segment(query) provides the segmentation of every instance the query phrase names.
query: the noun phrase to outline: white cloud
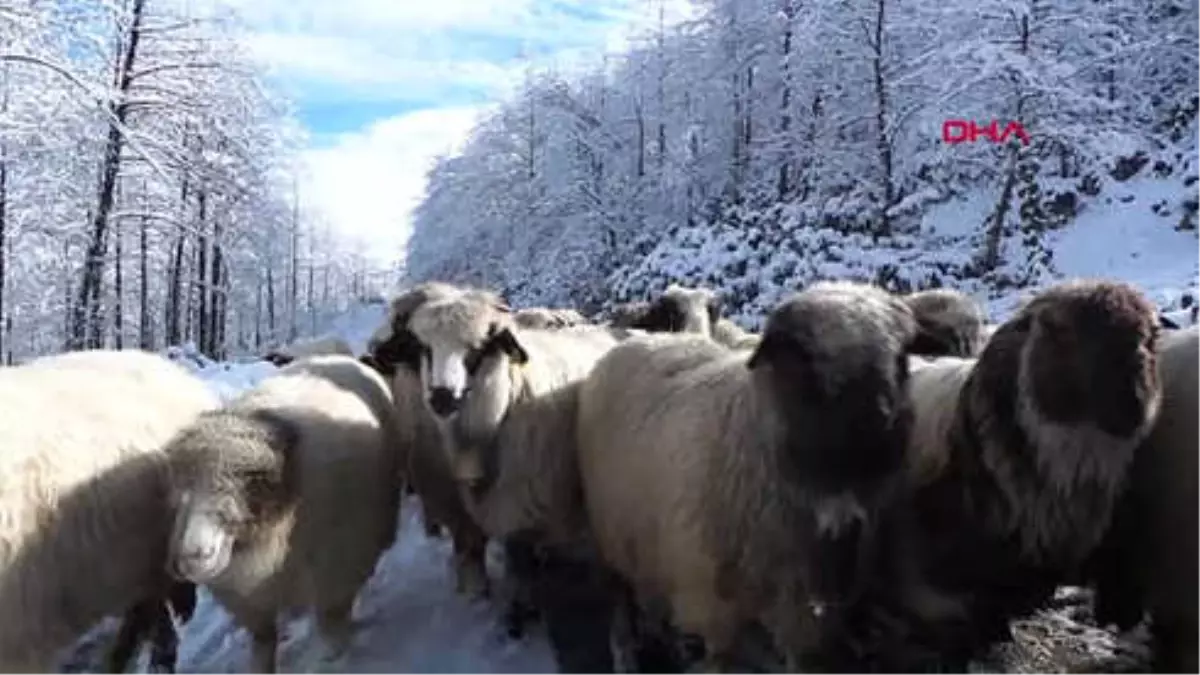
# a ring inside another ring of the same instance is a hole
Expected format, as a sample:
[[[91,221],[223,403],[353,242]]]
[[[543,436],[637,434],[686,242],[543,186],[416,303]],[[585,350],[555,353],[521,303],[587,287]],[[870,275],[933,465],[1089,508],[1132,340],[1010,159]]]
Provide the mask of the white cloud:
[[[526,63],[515,56],[528,53],[533,67],[553,66],[564,73],[601,65],[603,52],[626,47],[625,37],[634,26],[645,28],[657,24],[658,4],[638,0],[164,0],[187,3],[194,9],[207,2],[233,7],[246,21],[248,47],[289,90],[302,94],[300,105],[369,104],[375,110],[390,103],[429,106],[421,111],[380,119],[304,154],[309,174],[305,195],[337,232],[366,244],[365,249],[380,263],[398,259],[411,226],[410,213],[422,196],[431,158],[462,143],[480,107],[451,107],[480,99],[497,103],[521,80]],[[688,14],[689,0],[663,0],[669,24]],[[327,136],[318,128],[314,137]]]
[[[341,135],[331,147],[306,151],[304,159],[308,174],[304,196],[325,215],[341,234],[365,244],[367,254],[379,264],[397,260],[410,231],[409,214],[423,195],[426,172],[437,154],[456,151],[483,107],[460,107],[425,110],[376,121],[363,131]]]

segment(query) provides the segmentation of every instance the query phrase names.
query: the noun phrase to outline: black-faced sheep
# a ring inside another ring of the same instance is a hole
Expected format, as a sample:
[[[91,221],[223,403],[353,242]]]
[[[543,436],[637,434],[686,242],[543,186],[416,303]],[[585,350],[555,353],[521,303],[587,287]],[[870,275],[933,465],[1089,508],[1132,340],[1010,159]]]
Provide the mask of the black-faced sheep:
[[[967,295],[951,289],[938,288],[914,292],[902,297],[911,310],[918,323],[918,336],[912,347],[912,354],[927,356],[946,356],[969,357],[976,355],[984,342],[983,331],[986,319],[982,307]]]
[[[758,345],[759,336],[743,329],[727,318],[721,316],[721,300],[714,291],[703,287],[691,288],[672,283],[663,293],[651,302],[634,302],[618,305],[610,313],[610,325],[663,333],[696,333],[709,336],[716,342],[732,349],[752,349]]]
[[[216,600],[253,636],[251,672],[276,672],[277,615],[285,609],[314,609],[327,660],[341,656],[353,634],[351,611],[356,595],[372,573],[381,554],[395,541],[401,483],[394,408],[386,384],[378,374],[349,357],[334,355],[296,360],[219,410],[203,415],[174,439],[170,451],[171,496],[177,515],[170,543],[169,567],[177,577],[208,588]]]
[[[339,355],[354,356],[353,350],[343,339],[336,337],[324,337],[300,341],[269,351],[262,358],[278,367],[282,367],[297,359],[312,356],[337,354]]]
[[[1198,483],[1200,445],[1197,417],[1199,407],[1197,378],[1200,367],[1200,328],[1164,332],[1159,354],[1159,369],[1163,384],[1162,407],[1154,428],[1134,457],[1127,488],[1118,503],[1111,527],[1092,567],[1096,569],[1096,618],[1101,624],[1114,623],[1124,630],[1134,626],[1148,609],[1154,638],[1155,672],[1198,672],[1198,633],[1197,606],[1200,602],[1197,580]]]
[[[554,309],[537,307],[519,309],[513,313],[514,322],[522,328],[545,329],[563,328],[578,325],[583,325],[589,323],[585,317],[576,310],[567,308]]]
[[[1076,281],[1053,286],[1034,297],[996,331],[977,359],[914,360],[910,384],[915,420],[910,446],[910,463],[917,528],[911,533],[923,576],[940,591],[963,602],[971,622],[935,639],[943,656],[965,669],[967,660],[985,646],[1007,635],[1009,620],[1036,609],[1091,554],[1109,524],[1111,512],[1135,450],[1150,429],[1158,409],[1160,391],[1156,368],[1157,321],[1154,308],[1138,291],[1120,282]]]
[[[814,605],[835,606],[853,591],[860,534],[902,470],[909,414],[904,386],[908,367],[906,348],[917,330],[909,309],[879,288],[827,281],[787,299],[770,314],[760,344],[753,352],[729,350],[701,336],[654,335],[628,340],[604,357],[581,387],[578,420],[579,463],[590,527],[604,560],[630,582],[642,604],[664,598],[678,628],[704,638],[709,666],[724,669],[733,663],[736,637],[747,624],[762,622],[793,670],[816,655],[826,636]],[[844,555],[842,570],[825,557]]]
[[[366,358],[369,364],[389,380],[400,424],[402,454],[407,458],[408,484],[420,501],[427,534],[434,536],[445,526],[453,542],[453,562],[457,590],[470,596],[490,595],[490,582],[486,571],[485,556],[488,537],[468,512],[441,445],[441,436],[425,403],[420,377],[420,347],[407,327],[413,312],[421,305],[435,299],[455,296],[468,292],[484,295],[484,291],[462,288],[439,282],[431,282],[416,286],[392,299],[387,320],[370,338]],[[488,296],[491,301],[500,302],[497,296]]]
[[[443,447],[471,514],[489,535],[509,541],[520,535],[527,547],[540,544],[565,550],[577,542],[582,514],[573,452],[576,385],[588,374],[596,361],[631,331],[597,326],[578,326],[549,330],[520,329],[505,305],[480,295],[463,295],[426,302],[414,311],[407,327],[420,346],[420,365],[427,403],[443,435]],[[563,605],[561,594],[541,592],[545,579],[525,579],[554,633],[563,624],[583,617],[579,611]],[[597,653],[595,649],[571,650],[564,640],[552,640],[561,668],[599,668],[608,653],[606,632],[599,637],[603,653],[594,660],[582,658],[581,652]],[[570,577],[579,566],[568,564],[559,550],[543,549],[538,574],[561,572]]]
[[[640,329],[651,332],[694,333],[711,336],[713,327],[720,318],[721,305],[719,297],[714,291],[703,287],[691,288],[672,283],[657,297],[649,302],[628,303],[615,308],[610,319],[611,326]]]
[[[164,446],[177,431],[220,402],[206,384],[163,357],[145,352],[97,350],[40,358],[21,366],[0,369],[0,496],[0,671],[47,672],[55,670],[54,656],[106,615],[127,611],[122,638],[108,660],[111,668],[123,667],[144,630],[153,630],[154,652],[151,661],[154,669],[174,669],[175,632],[149,628],[139,615],[163,611],[169,594],[193,589],[173,587],[163,568],[171,522],[166,493]]]

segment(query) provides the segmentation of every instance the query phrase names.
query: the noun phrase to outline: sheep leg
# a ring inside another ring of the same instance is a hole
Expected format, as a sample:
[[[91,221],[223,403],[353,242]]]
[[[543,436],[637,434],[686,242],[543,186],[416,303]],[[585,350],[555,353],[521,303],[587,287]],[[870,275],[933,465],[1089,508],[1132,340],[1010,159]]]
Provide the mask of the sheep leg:
[[[150,673],[171,673],[175,672],[178,656],[178,649],[179,637],[170,615],[165,605],[159,603],[154,619],[155,620],[150,645],[150,651],[148,668]]]
[[[317,615],[317,629],[324,648],[317,660],[318,672],[335,672],[342,669],[335,664],[349,649],[354,633],[355,624],[352,618],[353,596],[349,600],[319,609]]]
[[[149,600],[136,603],[124,614],[119,631],[106,657],[105,664],[105,672],[116,673],[124,673],[144,634],[148,632],[155,619],[156,610],[166,611],[159,601]]]
[[[539,614],[537,605],[533,597],[533,586],[538,581],[539,563],[534,542],[521,535],[513,535],[505,539],[503,544],[505,556],[505,574],[510,582],[511,596],[503,620],[508,636],[513,640],[519,639],[525,634],[527,625],[537,619]]]
[[[614,597],[602,573],[591,560],[579,560],[552,550],[547,552],[540,577],[534,582],[535,604],[543,612],[548,636],[560,672],[614,672],[613,652],[611,643],[612,623],[615,608]]]
[[[278,636],[277,628],[273,617],[262,620],[249,627],[249,631],[252,639],[250,672],[261,673],[277,673],[276,651]]]
[[[697,670],[703,673],[738,672],[735,650],[739,615],[732,603],[724,602],[713,594],[694,591],[675,595],[672,605],[680,630],[686,633],[693,633],[702,637],[705,645],[705,655]]]
[[[452,533],[454,553],[454,564],[456,576],[456,591],[471,598],[487,598],[491,595],[490,582],[486,571],[485,558],[487,538],[479,528],[459,525]]]

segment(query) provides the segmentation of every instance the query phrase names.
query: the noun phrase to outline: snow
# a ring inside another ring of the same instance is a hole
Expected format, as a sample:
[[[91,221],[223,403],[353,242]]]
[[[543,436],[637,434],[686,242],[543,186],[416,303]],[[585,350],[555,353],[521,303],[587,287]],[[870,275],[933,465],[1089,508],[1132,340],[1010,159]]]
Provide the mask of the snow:
[[[359,598],[354,615],[361,627],[340,669],[346,672],[504,672],[543,673],[555,672],[552,655],[542,634],[534,631],[518,642],[504,635],[497,603],[471,601],[455,593],[450,567],[451,544],[448,538],[429,540],[418,517],[419,503],[410,497],[402,506],[400,532],[396,545],[385,554]],[[250,639],[202,589],[194,619],[184,626],[179,653],[179,672],[245,672],[249,657]],[[277,370],[270,363],[197,363],[187,361],[226,400]],[[307,671],[317,641],[311,617],[301,616],[283,627],[278,666],[281,672]],[[385,305],[361,305],[333,321],[327,334],[341,336],[357,351],[362,350],[368,337],[385,318]],[[502,572],[502,562],[493,548],[489,565],[494,578]]]

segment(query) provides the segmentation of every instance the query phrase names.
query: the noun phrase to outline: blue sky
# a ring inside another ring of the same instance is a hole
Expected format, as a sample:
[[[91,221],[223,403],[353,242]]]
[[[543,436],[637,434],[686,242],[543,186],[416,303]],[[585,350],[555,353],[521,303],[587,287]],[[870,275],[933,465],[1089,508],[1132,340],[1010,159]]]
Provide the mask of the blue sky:
[[[311,138],[305,155],[307,196],[337,230],[364,243],[369,254],[380,262],[399,257],[409,224],[409,212],[423,194],[425,170],[434,156],[458,148],[478,114],[506,97],[520,80],[527,64],[570,70],[600,64],[603,53],[621,51],[629,35],[656,22],[660,3],[671,21],[687,13],[688,0],[224,0],[236,6],[250,25],[249,47],[297,103],[300,118]]]

